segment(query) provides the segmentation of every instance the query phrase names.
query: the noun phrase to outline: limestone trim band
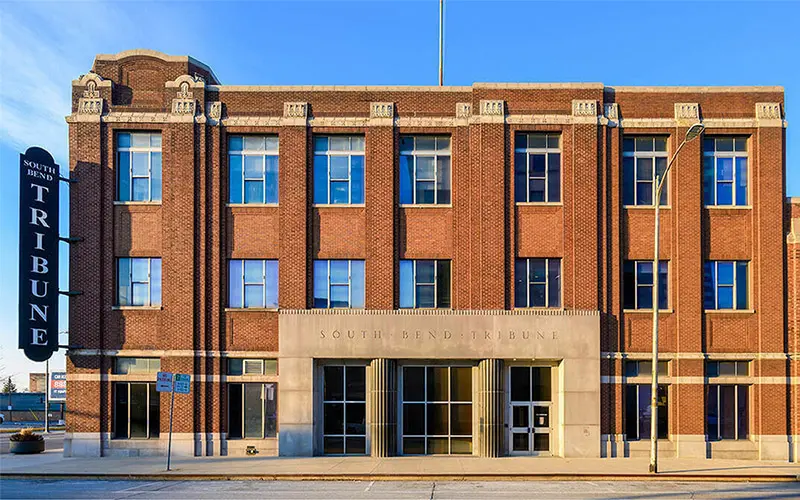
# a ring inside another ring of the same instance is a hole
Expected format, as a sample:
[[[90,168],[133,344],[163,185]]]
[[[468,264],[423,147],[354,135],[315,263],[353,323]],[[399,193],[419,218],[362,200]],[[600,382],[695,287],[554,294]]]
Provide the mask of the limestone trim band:
[[[173,357],[230,358],[277,358],[280,354],[276,351],[216,351],[194,350],[143,350],[125,349],[117,350],[79,349],[71,349],[67,352],[69,356],[108,356],[131,357]]]
[[[681,353],[659,352],[659,359],[664,360],[704,360],[708,359],[715,360],[756,360],[760,359],[775,360],[781,360],[794,359],[797,355],[797,353],[760,352],[720,353]],[[600,352],[601,359],[651,360],[652,356],[651,352],[616,352]]]
[[[777,376],[755,377],[718,377],[710,378],[702,376],[659,376],[659,383],[667,384],[690,385],[723,384],[771,385],[796,385],[800,386],[800,377],[783,377]],[[633,377],[601,375],[601,384],[635,384],[650,383],[651,378],[648,376],[641,376]]]

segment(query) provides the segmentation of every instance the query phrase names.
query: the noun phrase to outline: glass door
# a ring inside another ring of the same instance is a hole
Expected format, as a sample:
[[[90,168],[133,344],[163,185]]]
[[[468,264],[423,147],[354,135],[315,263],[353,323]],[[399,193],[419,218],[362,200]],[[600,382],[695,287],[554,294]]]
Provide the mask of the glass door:
[[[524,404],[511,404],[511,427],[510,454],[515,455],[530,454],[531,450],[531,446],[530,403]]]
[[[528,367],[512,366],[509,371],[509,455],[552,455],[551,445],[552,423],[551,367]]]

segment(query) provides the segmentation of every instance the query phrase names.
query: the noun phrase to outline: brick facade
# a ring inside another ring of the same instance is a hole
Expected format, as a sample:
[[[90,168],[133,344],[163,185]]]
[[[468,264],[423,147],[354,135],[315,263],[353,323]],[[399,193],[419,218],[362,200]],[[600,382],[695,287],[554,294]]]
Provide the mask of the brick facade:
[[[659,352],[670,364],[669,434],[666,452],[680,454],[682,440],[705,453],[704,359],[739,359],[751,361],[750,439],[734,447],[708,446],[709,457],[739,456],[797,460],[800,369],[797,319],[800,249],[796,235],[800,203],[785,203],[785,141],[782,88],[605,87],[601,84],[476,84],[466,87],[246,87],[221,85],[208,67],[190,58],[135,51],[97,58],[91,73],[72,83],[73,107],[69,121],[71,186],[69,235],[83,238],[70,252],[70,289],[84,292],[70,301],[70,344],[82,346],[68,355],[69,406],[66,430],[73,438],[99,436],[97,454],[111,453],[113,355],[161,357],[163,370],[194,374],[192,395],[176,399],[174,431],[184,438],[189,454],[213,454],[227,424],[222,356],[279,357],[278,311],[228,310],[228,259],[279,259],[279,309],[311,308],[313,259],[346,258],[366,260],[366,309],[397,309],[399,258],[452,260],[452,308],[460,311],[514,308],[514,262],[516,257],[561,257],[563,308],[601,312],[601,453],[608,457],[645,452],[624,438],[624,360],[649,358],[652,314],[622,309],[622,261],[652,259],[653,208],[622,206],[622,138],[634,135],[666,135],[670,155],[692,123],[676,113],[675,103],[697,103],[707,136],[747,136],[750,205],[742,208],[705,208],[703,201],[703,139],[686,144],[670,173],[668,206],[661,210],[660,257],[670,261],[669,310],[660,314]],[[452,138],[452,204],[442,206],[399,206],[399,136],[407,134],[442,134]],[[343,133],[365,136],[365,204],[351,207],[313,206],[312,140],[315,135]],[[228,136],[254,133],[280,137],[278,206],[228,205]],[[161,203],[115,203],[115,156],[117,132],[141,130],[162,133],[163,195]],[[553,132],[561,135],[561,202],[554,204],[514,203],[514,137],[520,132]],[[115,307],[115,257],[161,257],[163,262],[162,307],[142,310]],[[750,261],[750,309],[746,311],[703,311],[703,262],[707,260]],[[370,103],[393,103],[392,119],[371,115]],[[101,113],[87,113],[81,105],[97,89]],[[168,423],[167,395],[161,395],[161,431],[165,437]],[[175,113],[175,99],[194,102],[194,113]],[[778,116],[757,113],[758,103],[777,103]],[[305,103],[304,112],[287,111],[285,103]],[[484,103],[500,102],[500,114],[491,114]],[[589,103],[594,111],[586,115],[575,103]],[[180,96],[183,81],[192,97]]]

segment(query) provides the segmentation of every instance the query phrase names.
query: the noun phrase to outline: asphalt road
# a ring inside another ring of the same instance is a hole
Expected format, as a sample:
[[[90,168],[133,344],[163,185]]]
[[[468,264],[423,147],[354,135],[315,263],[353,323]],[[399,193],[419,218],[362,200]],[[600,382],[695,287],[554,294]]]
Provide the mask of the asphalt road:
[[[800,498],[800,483],[708,483],[659,481],[637,482],[536,481],[518,482],[409,482],[403,481],[371,482],[349,481],[330,482],[278,481],[157,481],[19,480],[3,479],[0,483],[0,496],[3,500],[18,499],[164,499],[322,499],[327,500],[348,499],[413,499],[417,500],[526,499],[622,499],[742,498],[779,499]]]
[[[52,431],[49,435],[42,432],[40,434],[44,435],[46,443],[45,445],[47,450],[54,449],[63,449],[64,431]],[[0,433],[0,454],[9,454],[9,446],[11,433]]]

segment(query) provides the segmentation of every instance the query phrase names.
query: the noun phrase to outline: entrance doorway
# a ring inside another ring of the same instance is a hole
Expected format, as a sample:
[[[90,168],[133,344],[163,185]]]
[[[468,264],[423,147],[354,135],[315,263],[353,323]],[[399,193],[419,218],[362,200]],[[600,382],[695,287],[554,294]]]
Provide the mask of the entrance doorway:
[[[552,455],[552,400],[551,367],[536,367],[512,366],[509,370],[509,426],[509,437],[508,442],[510,455]]]

